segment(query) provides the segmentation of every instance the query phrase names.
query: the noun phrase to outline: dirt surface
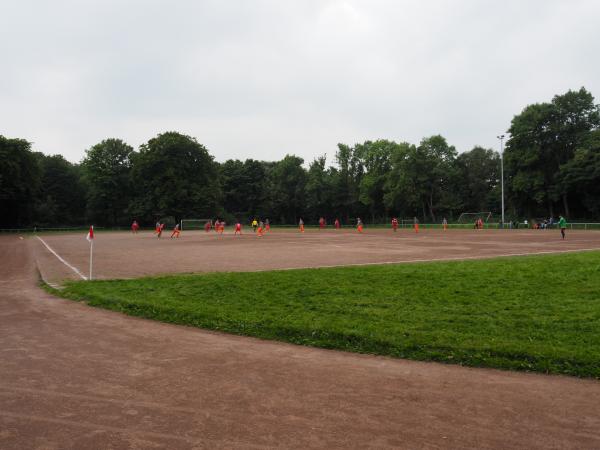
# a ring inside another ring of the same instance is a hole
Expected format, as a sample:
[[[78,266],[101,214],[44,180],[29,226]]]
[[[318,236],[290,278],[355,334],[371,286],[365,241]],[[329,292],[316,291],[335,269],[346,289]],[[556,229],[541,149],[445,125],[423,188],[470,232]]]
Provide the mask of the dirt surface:
[[[245,271],[339,265],[402,262],[426,260],[477,258],[516,254],[564,251],[583,249],[600,249],[600,231],[569,231],[566,240],[561,240],[559,231],[552,230],[455,230],[444,232],[440,230],[423,230],[418,234],[408,230],[371,230],[361,234],[348,230],[337,232],[333,230],[321,231],[311,230],[304,233],[276,230],[261,238],[250,233],[235,237],[230,231],[222,235],[200,231],[184,232],[179,239],[170,239],[168,233],[159,240],[150,231],[134,235],[130,233],[97,233],[94,245],[94,278],[129,278],[163,273],[221,271]],[[42,239],[67,262],[87,277],[89,271],[89,246],[84,233],[40,235]],[[59,261],[39,240],[35,239],[36,256],[44,278],[51,282],[59,283],[65,279],[81,279],[74,271]]]
[[[600,448],[600,385],[598,381],[424,363],[314,349],[221,334],[138,319],[52,297],[37,287],[33,250],[40,242],[2,235],[0,249],[0,449],[167,449],[242,448],[418,448],[587,449]],[[147,243],[163,249],[180,243]],[[263,261],[260,254],[251,261]]]

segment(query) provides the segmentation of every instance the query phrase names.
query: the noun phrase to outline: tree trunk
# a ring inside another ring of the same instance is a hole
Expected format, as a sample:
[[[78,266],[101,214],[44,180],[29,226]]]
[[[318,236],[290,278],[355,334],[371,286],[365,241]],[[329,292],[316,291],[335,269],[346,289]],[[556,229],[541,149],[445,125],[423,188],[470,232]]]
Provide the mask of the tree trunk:
[[[430,193],[429,204],[429,208],[430,214],[432,221],[432,223],[435,223],[435,215],[433,209],[433,192]]]
[[[562,197],[564,209],[564,214],[566,217],[570,217],[568,204],[567,194],[563,194]]]

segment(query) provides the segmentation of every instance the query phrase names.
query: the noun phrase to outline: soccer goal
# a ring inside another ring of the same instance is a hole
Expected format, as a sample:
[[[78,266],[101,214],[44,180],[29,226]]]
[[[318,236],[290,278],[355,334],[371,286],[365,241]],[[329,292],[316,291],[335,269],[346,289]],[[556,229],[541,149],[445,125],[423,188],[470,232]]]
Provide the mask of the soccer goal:
[[[181,228],[182,232],[185,228],[186,231],[193,230],[203,230],[206,223],[210,220],[212,224],[212,219],[208,218],[204,218],[206,219],[182,219],[181,222]]]
[[[477,219],[481,218],[484,223],[488,223],[492,216],[492,212],[485,211],[483,212],[467,212],[460,214],[456,222],[464,224],[469,223],[474,223]]]

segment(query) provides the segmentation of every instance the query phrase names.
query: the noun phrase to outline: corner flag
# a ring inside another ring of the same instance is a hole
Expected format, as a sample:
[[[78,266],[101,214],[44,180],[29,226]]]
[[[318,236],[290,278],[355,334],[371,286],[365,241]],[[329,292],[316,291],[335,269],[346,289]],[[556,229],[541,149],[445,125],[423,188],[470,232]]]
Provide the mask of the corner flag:
[[[93,243],[94,237],[93,224],[90,228],[86,238],[90,244],[90,249],[89,270],[89,280],[92,280],[93,255]]]

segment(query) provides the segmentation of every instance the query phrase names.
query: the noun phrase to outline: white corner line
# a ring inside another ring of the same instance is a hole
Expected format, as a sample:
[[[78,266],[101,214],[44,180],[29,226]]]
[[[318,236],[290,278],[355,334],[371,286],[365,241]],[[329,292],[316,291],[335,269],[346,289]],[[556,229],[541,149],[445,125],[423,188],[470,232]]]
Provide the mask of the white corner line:
[[[70,264],[65,260],[58,254],[42,239],[38,236],[35,237],[40,240],[49,251],[56,256],[58,260],[68,267],[84,280],[87,280],[87,277],[81,273],[78,269]]]

